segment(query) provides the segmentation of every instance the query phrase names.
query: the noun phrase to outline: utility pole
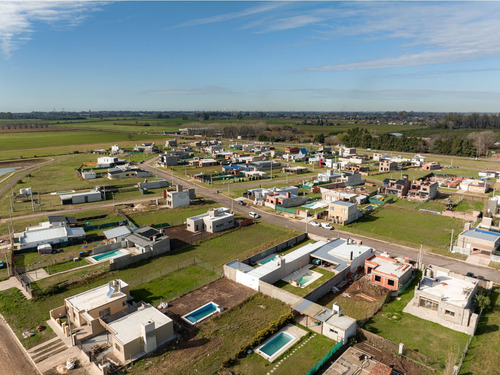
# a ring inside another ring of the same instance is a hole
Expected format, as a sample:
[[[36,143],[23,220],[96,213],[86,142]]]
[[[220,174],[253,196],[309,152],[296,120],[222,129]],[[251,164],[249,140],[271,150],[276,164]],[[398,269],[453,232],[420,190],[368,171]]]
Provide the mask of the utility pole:
[[[450,253],[453,249],[453,241],[454,229],[452,229],[450,241]]]
[[[33,199],[33,193],[31,189],[30,195],[31,197],[32,211],[35,212],[34,204]]]

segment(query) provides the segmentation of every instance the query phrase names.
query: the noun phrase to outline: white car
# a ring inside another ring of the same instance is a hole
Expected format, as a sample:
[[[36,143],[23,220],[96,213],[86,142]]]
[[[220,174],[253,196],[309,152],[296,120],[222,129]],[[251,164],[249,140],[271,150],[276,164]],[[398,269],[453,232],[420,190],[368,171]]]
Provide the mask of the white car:
[[[315,227],[320,227],[320,224],[319,223],[315,221],[311,221],[310,224],[311,225]]]
[[[332,230],[333,228],[329,223],[325,222],[323,222],[322,224],[321,222],[321,227],[325,229]]]
[[[250,212],[249,215],[251,217],[256,219],[261,217],[260,216],[260,215],[255,212]]]

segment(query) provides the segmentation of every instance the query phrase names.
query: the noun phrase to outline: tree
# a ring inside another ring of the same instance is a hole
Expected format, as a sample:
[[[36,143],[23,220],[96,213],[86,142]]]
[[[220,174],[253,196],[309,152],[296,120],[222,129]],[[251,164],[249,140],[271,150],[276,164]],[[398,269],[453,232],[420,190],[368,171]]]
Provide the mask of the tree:
[[[483,295],[476,295],[475,298],[476,305],[478,310],[481,312],[484,310],[488,310],[490,308],[491,304],[491,300],[490,300],[489,296]]]
[[[476,132],[469,134],[468,138],[471,139],[473,144],[476,148],[479,156],[482,155],[486,155],[488,149],[492,147],[496,141],[496,134],[492,131],[484,131],[482,132]]]
[[[322,133],[318,134],[315,138],[315,141],[318,143],[323,144],[325,141],[325,135]]]

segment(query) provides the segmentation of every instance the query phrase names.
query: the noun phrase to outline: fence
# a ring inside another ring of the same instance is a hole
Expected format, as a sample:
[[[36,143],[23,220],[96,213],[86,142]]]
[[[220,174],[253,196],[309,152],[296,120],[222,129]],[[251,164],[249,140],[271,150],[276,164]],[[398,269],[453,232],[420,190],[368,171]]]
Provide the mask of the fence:
[[[415,274],[413,274],[410,280],[406,283],[398,288],[398,295],[402,294],[410,285],[413,281],[415,277]]]
[[[106,223],[94,225],[88,225],[84,226],[84,229],[85,231],[89,231],[97,229],[102,229],[106,228],[119,226],[127,224],[127,222],[125,221],[120,221],[118,222]]]
[[[343,346],[343,342],[342,340],[324,356],[312,369],[308,371],[306,375],[312,375],[316,373],[339,349]]]
[[[131,229],[136,229],[138,228],[136,224],[129,218],[127,217],[123,211],[116,207],[115,206],[115,211],[125,220],[126,220],[128,224],[133,228]]]
[[[267,249],[257,254],[242,261],[243,263],[247,264],[252,265],[256,263],[260,260],[270,255],[286,248],[291,247],[297,243],[307,239],[307,233],[303,233],[299,235],[281,243],[277,245]]]
[[[12,263],[11,268],[13,272],[14,277],[16,277],[21,284],[24,290],[32,297],[34,297],[34,295],[33,291],[29,286],[30,281],[25,275],[20,273],[18,269],[14,266],[12,261]]]

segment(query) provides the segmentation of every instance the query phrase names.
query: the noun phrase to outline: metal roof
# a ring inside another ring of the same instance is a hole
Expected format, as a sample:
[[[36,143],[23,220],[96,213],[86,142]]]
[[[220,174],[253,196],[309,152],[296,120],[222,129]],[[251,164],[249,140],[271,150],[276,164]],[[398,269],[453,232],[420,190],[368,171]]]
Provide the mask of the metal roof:
[[[498,234],[493,232],[483,231],[475,229],[471,229],[473,230],[468,230],[460,234],[463,236],[469,237],[482,240],[494,242],[498,241],[500,237],[500,233]]]
[[[116,238],[120,236],[126,235],[131,233],[130,229],[128,227],[124,226],[118,226],[120,227],[116,227],[109,230],[103,231],[104,236],[108,239]]]

